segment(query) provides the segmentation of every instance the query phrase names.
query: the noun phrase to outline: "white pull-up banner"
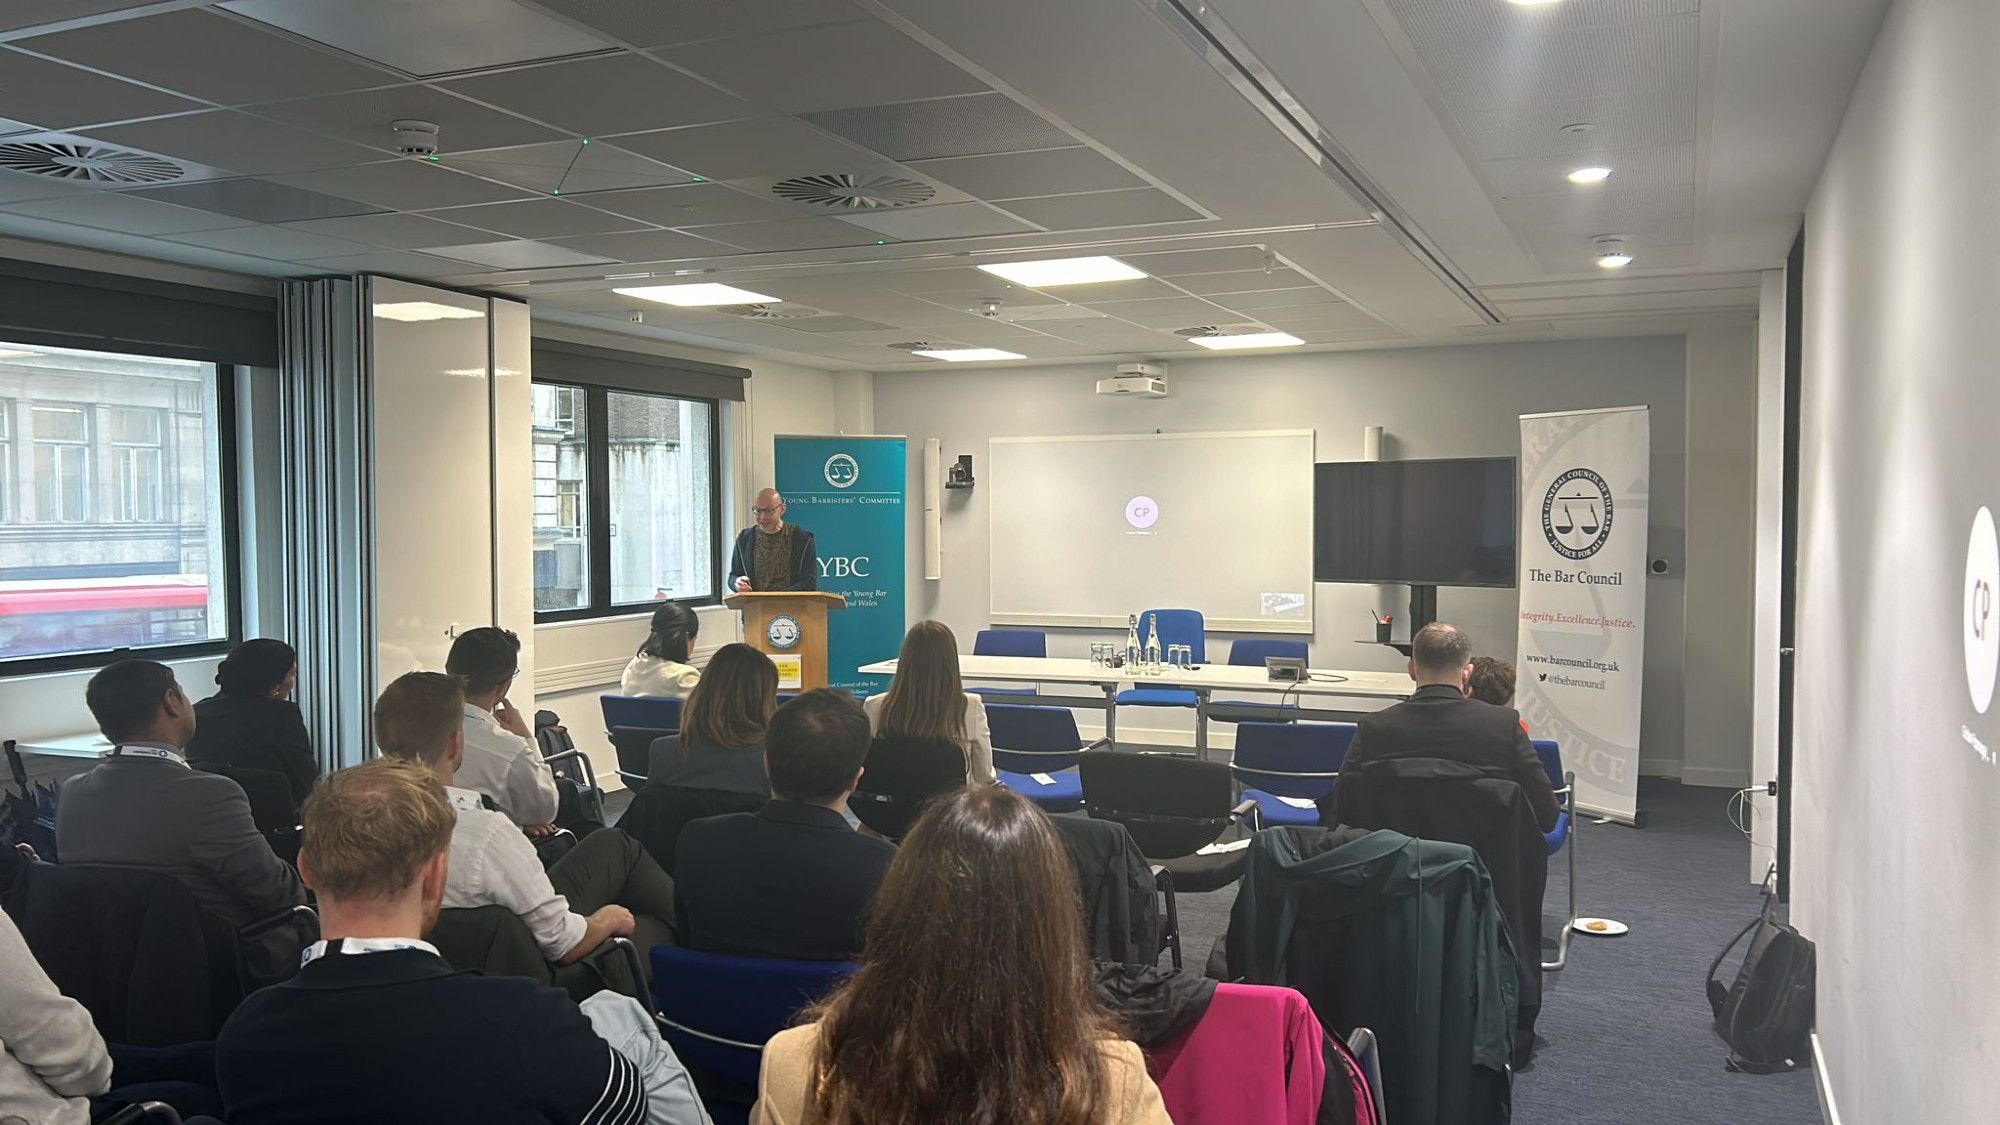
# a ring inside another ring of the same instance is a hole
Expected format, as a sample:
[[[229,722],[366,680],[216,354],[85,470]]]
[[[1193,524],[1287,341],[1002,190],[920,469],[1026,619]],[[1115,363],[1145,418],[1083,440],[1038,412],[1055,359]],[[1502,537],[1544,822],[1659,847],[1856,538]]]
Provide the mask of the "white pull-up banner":
[[[1649,414],[1644,406],[1521,416],[1521,504],[1517,705],[1534,738],[1558,740],[1565,769],[1575,773],[1579,808],[1630,823],[1636,821],[1646,593],[1649,490]]]

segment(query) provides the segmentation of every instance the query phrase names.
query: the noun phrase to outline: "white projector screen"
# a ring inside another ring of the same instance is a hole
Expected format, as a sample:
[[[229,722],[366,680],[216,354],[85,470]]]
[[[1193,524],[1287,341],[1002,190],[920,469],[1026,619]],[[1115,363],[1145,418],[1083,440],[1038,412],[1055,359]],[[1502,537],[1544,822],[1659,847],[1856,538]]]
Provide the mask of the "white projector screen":
[[[1201,611],[1210,630],[1311,633],[1314,431],[1284,431],[998,438],[990,441],[991,621],[1002,624],[1122,628],[1130,615],[1151,608],[1189,608]]]

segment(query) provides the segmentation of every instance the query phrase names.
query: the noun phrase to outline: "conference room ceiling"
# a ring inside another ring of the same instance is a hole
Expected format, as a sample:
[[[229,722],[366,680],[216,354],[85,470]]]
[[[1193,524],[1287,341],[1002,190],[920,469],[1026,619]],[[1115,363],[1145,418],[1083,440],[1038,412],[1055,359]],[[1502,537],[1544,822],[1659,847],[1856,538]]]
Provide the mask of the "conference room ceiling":
[[[1780,266],[1886,0],[1576,0],[1530,8],[1493,0],[574,0],[166,0],[24,0],[0,6],[0,169],[41,163],[55,176],[0,170],[0,235],[282,278],[368,271],[524,298],[551,318],[828,367],[873,370],[934,366],[907,345],[998,347],[1036,360],[1166,358],[1202,351],[1176,332],[1217,325],[1290,331],[1314,349],[1667,332],[1755,311],[1760,270]],[[1113,254],[1151,277],[1042,291],[1005,284],[977,264]],[[780,299],[754,308],[678,310],[611,291],[677,279],[723,282]],[[437,160],[398,157],[393,120],[437,123]],[[1636,261],[1614,275],[1594,263],[1596,237],[1622,237]],[[1612,167],[1608,182],[1578,187],[1565,173],[1587,163]],[[829,207],[827,189],[885,205]]]

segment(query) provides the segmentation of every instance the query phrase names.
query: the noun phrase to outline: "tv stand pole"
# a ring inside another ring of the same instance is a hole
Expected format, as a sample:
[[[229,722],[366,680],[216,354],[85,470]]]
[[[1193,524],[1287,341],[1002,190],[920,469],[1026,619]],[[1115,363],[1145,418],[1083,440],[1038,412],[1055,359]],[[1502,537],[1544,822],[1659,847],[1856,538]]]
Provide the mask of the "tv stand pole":
[[[1419,630],[1438,619],[1437,608],[1438,586],[1429,584],[1412,584],[1410,588],[1409,615],[1408,622],[1409,634],[1412,639]]]

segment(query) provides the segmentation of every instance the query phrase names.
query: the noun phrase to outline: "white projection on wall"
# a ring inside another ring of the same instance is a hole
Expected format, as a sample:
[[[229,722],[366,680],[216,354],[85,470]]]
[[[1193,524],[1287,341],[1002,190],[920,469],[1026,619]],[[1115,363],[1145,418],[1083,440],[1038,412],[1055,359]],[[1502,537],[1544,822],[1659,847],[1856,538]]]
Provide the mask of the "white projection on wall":
[[[1128,615],[1150,608],[1190,608],[1202,611],[1211,630],[1310,633],[1312,628],[1312,507],[1314,431],[1308,430],[995,438],[990,442],[991,620],[1000,624],[1123,627]]]

